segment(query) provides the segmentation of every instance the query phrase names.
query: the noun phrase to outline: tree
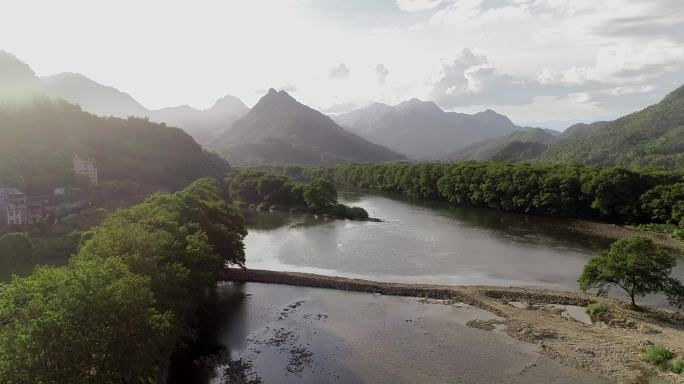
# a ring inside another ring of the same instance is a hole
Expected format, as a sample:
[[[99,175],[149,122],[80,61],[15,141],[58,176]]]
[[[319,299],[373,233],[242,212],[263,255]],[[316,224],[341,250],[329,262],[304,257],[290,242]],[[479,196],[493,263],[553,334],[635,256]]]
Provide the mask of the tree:
[[[613,243],[608,250],[589,260],[578,279],[579,287],[585,292],[590,289],[597,289],[599,294],[604,294],[609,287],[615,285],[625,290],[630,297],[632,306],[637,307],[634,297],[652,293],[670,293],[677,290],[673,288],[681,285],[678,280],[670,277],[671,270],[676,264],[675,256],[664,250],[657,248],[651,239],[643,237],[633,237],[619,240]]]
[[[308,208],[315,212],[322,212],[336,205],[337,201],[337,192],[335,186],[330,182],[324,179],[317,179],[305,187],[303,195]]]
[[[23,233],[8,233],[0,237],[0,265],[11,265],[24,264],[31,261],[33,252],[33,246],[30,239]]]
[[[78,257],[67,266],[58,268],[40,267],[29,277],[15,279],[0,290],[0,382],[9,384],[52,383],[111,383],[156,382],[162,374],[165,361],[173,345],[169,338],[172,325],[172,316],[167,313],[159,313],[154,307],[155,302],[147,278],[132,274],[120,259],[94,260]]]

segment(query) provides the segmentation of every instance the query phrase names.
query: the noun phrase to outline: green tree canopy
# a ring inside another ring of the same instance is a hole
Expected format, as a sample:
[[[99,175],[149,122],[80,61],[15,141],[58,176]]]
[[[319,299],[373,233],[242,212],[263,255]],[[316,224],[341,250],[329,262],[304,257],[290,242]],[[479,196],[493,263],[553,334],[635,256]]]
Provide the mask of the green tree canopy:
[[[337,192],[335,186],[330,182],[324,179],[316,179],[304,188],[303,196],[308,208],[315,212],[321,212],[335,206],[337,202]]]
[[[25,264],[31,261],[33,253],[33,246],[31,241],[25,233],[8,233],[0,236],[0,265],[12,265]]]
[[[147,278],[132,274],[121,260],[116,258],[100,261],[76,258],[66,267],[56,268],[40,267],[29,277],[15,279],[0,291],[0,381],[7,384],[60,383],[101,383],[106,384],[156,382],[161,374],[170,334],[171,315],[157,312],[154,308],[154,300]]]
[[[633,237],[619,240],[613,243],[610,249],[589,260],[578,279],[579,287],[584,291],[597,288],[599,294],[604,294],[609,286],[616,286],[622,288],[630,297],[632,306],[636,306],[635,297],[651,293],[662,293],[671,294],[677,291],[676,287],[682,286],[678,280],[670,277],[671,270],[676,264],[676,257],[667,251],[657,248],[651,239],[643,237]]]

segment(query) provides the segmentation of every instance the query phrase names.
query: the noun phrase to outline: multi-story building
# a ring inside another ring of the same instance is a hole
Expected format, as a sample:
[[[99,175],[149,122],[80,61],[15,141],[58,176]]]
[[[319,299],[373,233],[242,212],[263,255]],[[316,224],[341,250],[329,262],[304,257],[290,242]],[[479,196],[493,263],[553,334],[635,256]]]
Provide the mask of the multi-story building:
[[[24,225],[28,223],[28,213],[27,198],[24,193],[15,188],[0,188],[0,227],[7,227],[13,225]]]
[[[98,172],[96,167],[93,161],[89,159],[85,160],[80,158],[76,155],[73,160],[73,168],[74,172],[78,175],[87,176],[89,179],[91,184],[96,185],[98,184]]]

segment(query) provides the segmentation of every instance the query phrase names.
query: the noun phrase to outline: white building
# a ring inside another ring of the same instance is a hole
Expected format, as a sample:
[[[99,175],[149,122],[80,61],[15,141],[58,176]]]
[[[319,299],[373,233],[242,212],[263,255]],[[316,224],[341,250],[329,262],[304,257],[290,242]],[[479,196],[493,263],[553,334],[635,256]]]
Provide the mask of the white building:
[[[78,175],[87,176],[89,179],[91,184],[96,185],[98,184],[98,173],[93,161],[89,159],[87,160],[82,159],[75,155],[73,162],[73,168],[74,172]]]
[[[25,194],[15,188],[0,188],[0,228],[12,225],[25,225],[28,221],[28,212],[27,199]]]

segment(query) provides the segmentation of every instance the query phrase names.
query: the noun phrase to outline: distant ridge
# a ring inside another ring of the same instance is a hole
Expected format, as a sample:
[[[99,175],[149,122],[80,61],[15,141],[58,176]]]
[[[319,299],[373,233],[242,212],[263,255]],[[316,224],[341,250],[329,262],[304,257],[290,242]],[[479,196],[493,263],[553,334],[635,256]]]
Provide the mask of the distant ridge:
[[[80,74],[74,73],[63,73],[49,76],[41,78],[48,94],[63,98],[73,103],[79,104],[84,110],[99,116],[111,116],[125,118],[131,116],[148,118],[152,121],[182,128],[200,143],[204,143],[228,128],[237,120],[247,114],[249,108],[240,100],[236,97],[228,95],[220,99],[210,108],[202,110],[187,106],[170,107],[158,110],[151,110],[145,107],[128,94],[120,91],[113,87],[103,85]]]
[[[582,136],[561,141],[555,144],[541,156],[539,160],[608,165],[645,166],[656,166],[670,168],[684,167],[684,86],[681,86],[665,97],[661,102],[608,123],[600,122],[588,128],[589,132]]]
[[[459,160],[479,160],[510,161],[514,162],[531,160],[542,154],[557,138],[546,130],[539,128],[534,128],[524,131],[518,131],[504,137],[484,140],[473,144],[454,153],[448,156],[447,159],[452,161]]]
[[[277,91],[271,88],[266,95],[262,97],[246,116],[239,120],[229,129],[209,143],[208,147],[216,151],[235,164],[284,164],[289,162],[315,164],[331,164],[349,162],[380,162],[401,160],[405,157],[379,145],[371,143],[352,133],[346,131],[327,116],[297,101],[285,91]]]
[[[372,142],[382,145],[415,159],[435,159],[442,158],[457,150],[481,140],[507,135],[525,128],[517,126],[508,118],[489,109],[472,115],[468,114],[443,111],[438,105],[431,101],[424,101],[414,98],[393,106],[380,103],[373,104],[368,107],[333,116],[336,122],[347,129],[362,136]]]
[[[131,184],[165,190],[181,188],[198,178],[206,176],[220,177],[230,170],[229,164],[223,159],[204,150],[184,131],[151,122],[141,118],[103,118],[83,111],[80,106],[72,104],[60,98],[50,97],[43,92],[42,83],[28,66],[13,56],[0,52],[0,77],[6,68],[13,68],[13,90],[27,90],[26,97],[18,103],[5,103],[6,98],[0,98],[0,186],[16,187],[31,195],[52,193],[53,188],[83,185],[72,169],[72,159],[77,155],[94,160],[98,170],[98,179],[101,184],[111,182],[114,188]],[[125,101],[125,94],[116,94],[120,100]]]

